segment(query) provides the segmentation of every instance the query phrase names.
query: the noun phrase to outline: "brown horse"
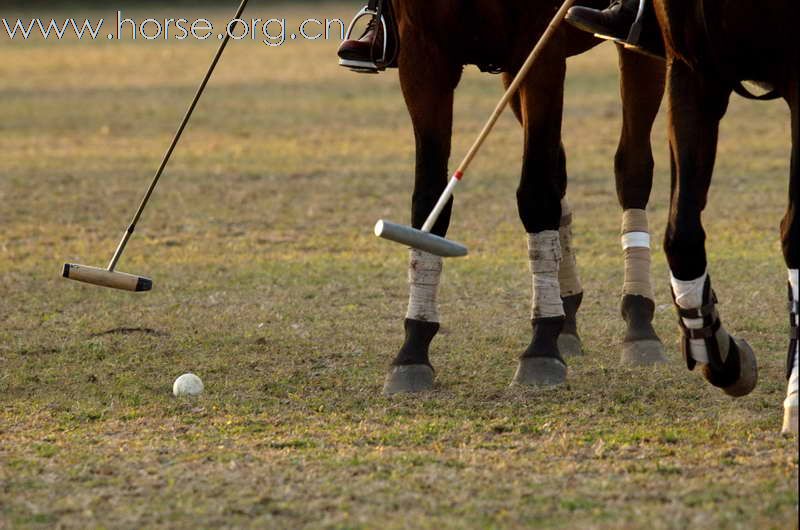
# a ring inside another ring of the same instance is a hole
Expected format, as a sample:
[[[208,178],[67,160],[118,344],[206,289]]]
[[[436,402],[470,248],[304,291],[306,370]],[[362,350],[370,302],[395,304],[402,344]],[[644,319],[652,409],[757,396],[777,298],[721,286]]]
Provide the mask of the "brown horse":
[[[720,0],[656,0],[656,9],[668,51],[670,122],[673,178],[670,217],[664,245],[673,277],[672,283],[681,326],[684,332],[683,350],[690,370],[698,363],[709,382],[733,396],[748,394],[756,384],[757,373],[754,354],[744,341],[731,337],[721,325],[708,275],[701,212],[705,208],[715,160],[719,122],[724,117],[732,91],[749,96],[741,83],[745,80],[753,80],[772,89],[768,97],[782,97],[791,108],[792,152],[788,208],[781,226],[783,253],[789,272],[790,327],[791,331],[787,370],[790,380],[785,407],[784,430],[797,432],[798,272],[800,265],[800,40],[795,33],[800,20],[800,4],[795,0],[732,1]]]
[[[447,182],[451,142],[454,93],[465,65],[474,64],[485,70],[502,71],[507,86],[559,7],[558,0],[490,0],[454,1],[391,0],[400,36],[399,72],[402,89],[413,124],[416,141],[416,171],[411,213],[413,227],[421,227]],[[575,316],[583,296],[571,247],[571,215],[564,199],[567,185],[566,162],[561,133],[566,58],[589,50],[601,41],[564,24],[559,28],[511,104],[525,134],[521,181],[517,193],[519,215],[528,235],[534,286],[532,309],[533,338],[523,355],[514,381],[523,384],[556,384],[565,381],[566,365],[561,354],[581,354]],[[618,197],[624,211],[623,228],[627,269],[621,309],[628,326],[623,349],[623,360],[637,365],[664,361],[663,348],[651,324],[654,306],[649,276],[649,237],[645,212],[651,189],[653,169],[650,135],[663,93],[664,71],[663,62],[620,49],[621,90],[624,107],[622,131],[615,162]],[[439,328],[436,293],[442,266],[441,258],[412,249],[409,276],[411,294],[405,322],[406,340],[393,362],[384,389],[386,393],[419,391],[432,387],[434,374],[429,361],[429,346]],[[449,226],[451,202],[432,231],[443,237]],[[598,7],[608,2],[597,0],[592,3]]]

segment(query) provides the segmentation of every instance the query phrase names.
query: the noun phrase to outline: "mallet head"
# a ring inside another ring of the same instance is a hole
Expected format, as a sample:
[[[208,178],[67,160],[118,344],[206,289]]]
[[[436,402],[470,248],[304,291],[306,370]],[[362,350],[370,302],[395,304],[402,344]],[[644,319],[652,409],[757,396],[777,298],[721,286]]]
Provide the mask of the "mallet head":
[[[137,276],[121,272],[111,271],[104,269],[74,264],[65,264],[63,270],[63,277],[73,280],[100,286],[129,291],[138,292],[148,291],[152,289],[152,280],[146,277]]]
[[[383,220],[379,220],[375,226],[375,235],[382,238],[403,244],[442,257],[462,257],[468,255],[468,249],[462,245],[431,233]]]

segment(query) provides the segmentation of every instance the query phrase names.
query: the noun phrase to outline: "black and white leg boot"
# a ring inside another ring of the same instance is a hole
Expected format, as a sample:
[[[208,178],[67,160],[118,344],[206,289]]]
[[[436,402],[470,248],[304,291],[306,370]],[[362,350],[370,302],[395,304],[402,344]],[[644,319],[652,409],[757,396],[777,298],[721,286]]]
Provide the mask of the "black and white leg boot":
[[[800,339],[797,334],[800,327],[800,297],[798,292],[800,288],[799,269],[790,269],[789,274],[789,303],[790,325],[790,342],[786,365],[786,376],[788,380],[787,396],[784,402],[784,418],[782,430],[783,434],[798,434],[798,359],[800,355]]]
[[[707,273],[694,280],[684,281],[671,277],[673,297],[679,317],[679,324],[683,334],[682,349],[689,371],[699,366],[706,380],[732,397],[739,397],[747,395],[755,388],[757,381],[757,368],[755,354],[746,341],[732,336],[723,327],[716,307],[717,299],[711,287],[710,279]]]

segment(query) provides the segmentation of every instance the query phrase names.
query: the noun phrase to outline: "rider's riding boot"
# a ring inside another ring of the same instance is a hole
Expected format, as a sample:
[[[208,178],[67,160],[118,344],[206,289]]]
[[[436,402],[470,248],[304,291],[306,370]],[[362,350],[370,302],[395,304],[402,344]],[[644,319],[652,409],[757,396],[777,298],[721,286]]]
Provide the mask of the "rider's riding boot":
[[[651,55],[663,58],[665,54],[662,40],[653,9],[648,0],[613,0],[610,6],[604,10],[600,10],[579,6],[571,7],[565,19],[572,25],[584,31],[594,33],[597,37],[615,41],[629,48]]]
[[[396,56],[396,38],[393,31],[387,25],[394,23],[387,17],[389,13],[379,15],[368,7],[362,10],[353,21],[349,30],[347,38],[338,48],[339,64],[360,73],[376,73],[388,67],[394,66],[394,60]],[[370,20],[363,34],[357,39],[351,38],[352,30],[358,20],[369,15]]]
[[[342,42],[337,52],[340,59],[340,65],[366,73],[378,73],[378,68],[375,64],[372,58],[372,52],[373,44],[377,46],[382,46],[383,36],[383,30],[377,22],[376,18],[372,18],[367,28],[362,36],[358,39],[349,39]]]
[[[580,6],[571,7],[567,15],[566,20],[573,25],[582,30],[611,38],[625,40],[637,16],[639,1],[635,0],[614,0],[608,8],[603,11]]]

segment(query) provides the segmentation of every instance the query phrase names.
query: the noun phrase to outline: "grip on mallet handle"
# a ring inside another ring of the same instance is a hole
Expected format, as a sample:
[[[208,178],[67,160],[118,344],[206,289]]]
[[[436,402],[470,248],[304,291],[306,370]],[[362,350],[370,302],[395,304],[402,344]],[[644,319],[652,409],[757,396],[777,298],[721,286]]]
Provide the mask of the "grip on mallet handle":
[[[69,279],[100,286],[129,291],[138,292],[148,291],[152,289],[152,280],[148,278],[104,269],[74,264],[65,264],[63,270],[63,277]]]

